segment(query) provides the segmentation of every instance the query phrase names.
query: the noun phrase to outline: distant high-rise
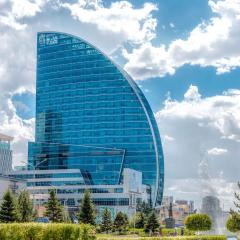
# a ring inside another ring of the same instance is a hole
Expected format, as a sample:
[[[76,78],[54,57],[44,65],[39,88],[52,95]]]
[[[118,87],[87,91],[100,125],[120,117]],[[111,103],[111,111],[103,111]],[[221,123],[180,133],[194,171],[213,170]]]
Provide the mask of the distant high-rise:
[[[121,184],[123,180],[123,169],[128,168],[133,169],[142,173],[143,184],[150,186],[151,199],[154,206],[161,203],[164,183],[164,163],[163,154],[159,132],[152,110],[142,92],[128,74],[93,45],[77,37],[65,33],[49,32],[40,32],[37,38],[37,71],[36,94],[36,135],[34,143],[29,143],[29,170],[33,165],[37,169],[80,169],[85,185],[113,185]]]
[[[220,204],[220,200],[215,196],[206,196],[202,199],[201,212],[204,213],[208,214],[211,218],[213,222],[213,226],[214,228],[218,228],[220,218],[222,217],[222,210]]]
[[[2,175],[6,173],[11,171],[12,169],[12,151],[10,146],[10,142],[14,139],[11,137],[0,133],[0,174]]]

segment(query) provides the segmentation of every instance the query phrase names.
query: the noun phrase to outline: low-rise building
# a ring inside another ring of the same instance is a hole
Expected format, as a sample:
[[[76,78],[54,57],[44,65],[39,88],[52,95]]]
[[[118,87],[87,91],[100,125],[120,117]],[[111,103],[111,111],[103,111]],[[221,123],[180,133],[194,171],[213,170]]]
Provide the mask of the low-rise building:
[[[42,207],[47,202],[49,195],[49,189],[55,189],[58,198],[62,204],[70,213],[78,210],[81,201],[85,190],[88,189],[91,193],[92,200],[95,205],[100,216],[102,211],[107,207],[111,211],[113,218],[117,212],[122,211],[130,216],[135,213],[138,202],[150,202],[150,195],[151,191],[149,186],[142,184],[142,173],[138,171],[126,168],[123,173],[123,180],[121,184],[117,185],[88,185],[89,181],[84,174],[82,176],[80,169],[38,170],[32,170],[14,171],[8,174],[12,177],[26,179],[27,183],[27,188],[30,193],[36,207],[42,211]]]
[[[11,191],[15,194],[18,194],[21,190],[26,189],[26,181],[22,179],[18,179],[6,176],[0,175],[0,204],[5,193],[8,189],[13,190]]]

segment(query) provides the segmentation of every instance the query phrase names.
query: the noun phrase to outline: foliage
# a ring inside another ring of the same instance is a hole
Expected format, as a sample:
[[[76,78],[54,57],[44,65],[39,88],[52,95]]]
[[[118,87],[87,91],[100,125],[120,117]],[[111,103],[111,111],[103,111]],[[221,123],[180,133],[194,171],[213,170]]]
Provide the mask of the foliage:
[[[72,222],[68,211],[64,209],[63,212],[63,222],[66,223],[71,223]]]
[[[46,206],[46,210],[45,214],[49,219],[51,222],[56,223],[63,222],[63,210],[61,205],[57,198],[55,190],[51,189],[49,193],[49,197],[48,202]]]
[[[210,217],[206,214],[192,214],[188,216],[185,221],[186,228],[193,231],[207,231],[211,229],[212,223]]]
[[[236,201],[234,203],[235,205],[238,210],[236,211],[232,210],[230,211],[230,215],[227,221],[226,226],[228,230],[232,232],[236,232],[240,231],[240,194],[236,192],[235,193],[235,197]],[[238,183],[238,188],[240,188],[240,183]]]
[[[236,207],[237,209],[238,207],[238,213],[240,213],[240,194],[236,192],[235,193],[235,197],[236,201],[234,203]],[[240,181],[238,184],[238,188],[240,189]]]
[[[60,240],[92,240],[96,239],[95,232],[94,228],[89,225],[79,224],[81,225],[67,224],[45,224],[29,223],[17,224],[0,224],[0,239],[3,240]]]
[[[139,228],[129,228],[127,232],[127,234],[128,234],[132,235],[130,234],[138,235],[140,237],[146,237],[146,234],[143,228],[139,229],[141,228],[137,229]]]
[[[121,212],[121,211],[119,212],[118,212],[115,218],[114,223],[114,230],[119,232],[120,233],[124,232],[124,230],[125,232],[128,226],[128,219],[127,215]]]
[[[18,198],[19,216],[21,222],[28,222],[32,221],[33,217],[33,204],[30,198],[29,192],[26,190],[22,190],[24,191],[21,191],[19,196]]]
[[[7,190],[3,197],[3,200],[0,209],[0,222],[6,223],[11,222],[17,222],[19,219],[19,215],[17,202],[15,197],[11,191],[12,190]]]
[[[235,213],[231,213],[231,214],[228,219],[226,225],[227,229],[232,232],[236,232],[240,231],[240,214]]]
[[[137,212],[141,212],[146,215],[149,215],[152,211],[153,210],[150,204],[145,202],[144,200],[142,203],[138,203],[136,208]]]
[[[101,229],[102,232],[106,232],[108,233],[111,229],[112,231],[112,220],[111,213],[108,208],[105,208],[102,214]]]
[[[161,232],[162,236],[173,236],[175,233],[175,229],[163,228],[162,227]],[[185,228],[183,230],[184,236],[196,235],[194,233],[196,232],[192,231],[191,231]],[[177,228],[176,231],[177,231],[177,235],[181,235],[181,228]]]
[[[197,236],[192,236],[174,237],[160,237],[162,238],[157,237],[153,237],[145,238],[142,237],[136,238],[136,236],[130,237],[129,236],[123,237],[107,236],[102,236],[104,237],[98,236],[97,239],[100,240],[115,240],[113,239],[122,240],[128,240],[132,239],[137,240],[147,240],[145,239],[152,240],[160,240],[158,239],[165,240],[226,240],[226,236],[215,236],[213,235],[209,236],[205,236],[201,235],[201,237]]]
[[[137,212],[135,216],[134,215],[135,227],[139,229],[141,228],[144,228],[146,217],[144,213],[142,212]]]
[[[84,195],[80,205],[80,211],[77,217],[78,217],[79,222],[87,224],[95,225],[95,217],[96,219],[95,212],[95,208],[93,204],[91,198],[90,193],[87,189],[84,193]]]
[[[145,232],[147,232],[151,233],[158,229],[160,226],[159,222],[156,215],[155,211],[152,211],[149,215],[146,221],[145,227],[144,228]]]

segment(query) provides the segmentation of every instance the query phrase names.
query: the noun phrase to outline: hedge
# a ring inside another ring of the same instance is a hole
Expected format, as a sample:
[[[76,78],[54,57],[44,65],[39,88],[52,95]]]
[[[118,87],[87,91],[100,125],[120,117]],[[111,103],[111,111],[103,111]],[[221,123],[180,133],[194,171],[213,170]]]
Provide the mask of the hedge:
[[[75,224],[58,224],[28,223],[15,223],[11,224],[0,224],[0,239],[3,240],[92,240],[96,239],[95,233],[95,229],[91,226],[82,224],[79,225]]]
[[[96,239],[101,240],[127,240],[131,239],[138,240],[226,240],[226,236],[212,236],[214,235],[208,236],[204,236],[198,235],[200,236],[192,236],[174,237],[139,237],[133,237],[131,238],[130,236],[122,237],[99,237]]]

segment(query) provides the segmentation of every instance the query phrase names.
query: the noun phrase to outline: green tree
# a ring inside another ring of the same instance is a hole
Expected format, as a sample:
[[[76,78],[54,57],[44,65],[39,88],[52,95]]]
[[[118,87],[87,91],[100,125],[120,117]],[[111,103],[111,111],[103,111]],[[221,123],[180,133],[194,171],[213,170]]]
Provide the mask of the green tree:
[[[234,203],[237,209],[238,209],[237,212],[234,213],[240,213],[240,194],[236,192],[235,193],[235,197],[236,201]],[[238,187],[240,190],[240,183],[238,183]],[[231,210],[232,213],[235,211]]]
[[[240,215],[235,213],[231,213],[231,214],[228,219],[226,225],[227,229],[231,232],[236,232],[240,231]]]
[[[107,232],[107,233],[112,230],[112,223],[113,225],[112,220],[111,213],[108,208],[105,208],[102,214],[102,218],[100,226],[101,227],[101,231],[103,232]]]
[[[26,190],[22,190],[24,191],[21,191],[19,196],[18,199],[19,215],[20,219],[18,219],[22,222],[28,222],[32,221],[34,213],[33,210],[33,204],[31,199],[30,198],[29,192]]]
[[[120,233],[124,232],[124,230],[125,232],[128,226],[128,219],[127,215],[121,212],[118,212],[115,218],[114,223],[114,230],[119,232]]]
[[[135,227],[139,229],[141,228],[144,228],[145,223],[146,219],[146,217],[144,213],[142,212],[137,212],[135,216],[134,215]]]
[[[80,223],[91,224],[91,225],[95,225],[95,218],[96,218],[95,214],[95,210],[94,203],[93,205],[91,198],[90,193],[87,189],[84,193],[84,195],[80,205],[80,210],[78,216],[77,216]]]
[[[160,225],[156,214],[155,211],[153,211],[148,215],[144,229],[146,233],[147,232],[151,234],[152,233],[158,229],[159,229]]]
[[[198,231],[206,231],[210,230],[212,226],[212,222],[210,218],[207,214],[192,214],[188,216],[185,221],[185,225],[188,230],[200,232]]]
[[[142,203],[138,203],[136,208],[137,212],[141,212],[145,214],[145,215],[149,215],[153,210],[150,204],[145,202],[144,200]]]
[[[63,209],[60,203],[57,198],[56,193],[54,189],[51,189],[49,193],[49,197],[48,202],[46,206],[46,210],[45,214],[49,219],[52,222],[63,222]]]
[[[236,211],[235,211],[231,209],[230,211],[230,215],[227,221],[226,226],[228,230],[232,232],[236,232],[240,231],[240,194],[236,192],[235,193],[235,199],[234,203],[237,209]],[[240,183],[238,183],[238,188],[240,188]]]
[[[0,222],[8,223],[11,222],[17,222],[19,219],[19,215],[17,201],[15,197],[10,189],[8,189],[5,194],[4,194],[2,203],[0,209]]]

